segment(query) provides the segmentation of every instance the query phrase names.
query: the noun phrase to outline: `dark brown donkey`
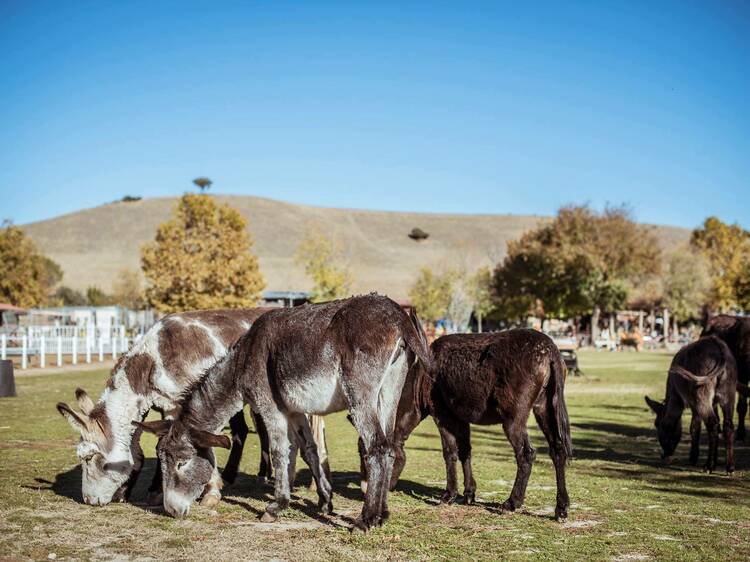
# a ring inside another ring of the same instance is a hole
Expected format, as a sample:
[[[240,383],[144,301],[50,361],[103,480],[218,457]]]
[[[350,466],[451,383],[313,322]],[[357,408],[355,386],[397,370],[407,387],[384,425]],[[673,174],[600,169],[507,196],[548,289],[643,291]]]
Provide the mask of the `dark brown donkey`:
[[[657,402],[646,396],[646,402],[656,415],[655,424],[663,458],[669,460],[672,456],[681,439],[682,431],[681,417],[685,407],[690,408],[692,415],[690,427],[691,441],[689,460],[694,465],[698,463],[701,425],[705,422],[709,437],[709,452],[705,467],[710,473],[715,469],[718,458],[718,433],[719,419],[718,408],[722,410],[724,435],[726,448],[726,471],[731,474],[734,470],[733,437],[734,428],[732,419],[737,385],[737,373],[735,360],[727,345],[720,339],[714,336],[706,336],[682,348],[674,357],[668,373],[665,402]]]
[[[406,460],[403,444],[416,427],[428,414],[433,417],[440,432],[447,475],[447,488],[440,500],[447,503],[453,503],[457,496],[456,460],[461,460],[464,477],[464,501],[469,504],[475,501],[476,484],[472,475],[471,458],[470,424],[488,425],[500,423],[514,450],[517,464],[517,473],[510,497],[502,504],[502,510],[513,511],[522,505],[535,454],[527,435],[527,421],[531,410],[549,445],[549,451],[555,467],[557,483],[556,519],[566,518],[569,502],[565,478],[565,466],[572,453],[569,421],[564,398],[565,367],[560,352],[548,336],[534,330],[518,329],[489,334],[460,334],[441,337],[431,344],[434,369],[431,373],[418,363],[411,369],[399,404],[395,437],[397,446],[391,488],[395,487]]]
[[[750,381],[750,318],[745,318],[726,315],[720,315],[710,319],[702,335],[715,335],[726,343],[732,353],[737,364],[737,376],[739,384],[748,385]],[[738,421],[735,439],[738,441],[744,441],[746,436],[745,417],[748,410],[748,395],[741,393],[737,404]]]
[[[394,429],[399,399],[410,366],[417,360],[429,366],[431,357],[424,333],[415,314],[408,315],[393,301],[385,297],[370,295],[321,304],[272,311],[260,317],[224,358],[217,362],[200,381],[183,394],[181,414],[173,421],[138,424],[161,436],[157,449],[164,473],[164,507],[171,515],[184,516],[209,483],[215,462],[211,447],[231,445],[226,436],[217,434],[229,418],[247,403],[262,417],[267,427],[275,475],[275,501],[267,506],[262,521],[274,521],[288,505],[290,497],[289,453],[298,443],[316,482],[320,506],[325,513],[331,510],[331,486],[322,468],[306,414],[324,414],[348,409],[366,449],[366,461],[372,480],[357,527],[366,529],[383,523],[388,517],[387,493],[394,460]]]

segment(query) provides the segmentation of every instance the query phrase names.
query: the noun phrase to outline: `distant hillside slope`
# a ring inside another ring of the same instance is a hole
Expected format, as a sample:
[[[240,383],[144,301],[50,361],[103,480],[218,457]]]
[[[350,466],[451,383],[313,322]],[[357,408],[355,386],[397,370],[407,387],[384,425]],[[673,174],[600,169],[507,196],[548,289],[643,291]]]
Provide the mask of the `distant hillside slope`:
[[[269,290],[306,290],[310,285],[302,270],[294,262],[294,253],[300,241],[312,225],[341,240],[355,277],[354,292],[378,291],[399,298],[406,297],[410,285],[422,266],[452,266],[460,264],[472,269],[484,264],[494,264],[504,256],[507,242],[547,219],[541,217],[504,215],[458,215],[390,212],[321,208],[287,203],[250,196],[216,196],[217,200],[237,208],[246,218]],[[108,291],[121,268],[139,268],[139,248],[154,237],[157,225],[169,217],[178,200],[174,197],[147,199],[129,203],[117,202],[22,226],[44,252],[61,265],[65,273],[64,283],[79,290],[94,285]],[[688,240],[689,231],[683,228],[654,226],[663,248],[670,249]],[[421,242],[412,241],[407,235],[416,226],[429,233],[429,238]]]

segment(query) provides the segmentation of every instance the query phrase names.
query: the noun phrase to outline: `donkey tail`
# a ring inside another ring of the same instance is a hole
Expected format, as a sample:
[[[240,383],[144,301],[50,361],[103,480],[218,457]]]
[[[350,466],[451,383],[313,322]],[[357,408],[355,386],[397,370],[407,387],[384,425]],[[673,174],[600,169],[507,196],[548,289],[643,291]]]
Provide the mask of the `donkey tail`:
[[[551,378],[547,388],[547,395],[548,407],[551,411],[553,415],[551,421],[554,421],[555,426],[553,430],[558,441],[562,446],[568,460],[572,457],[572,443],[569,418],[564,396],[564,387],[566,372],[567,370],[559,350],[555,347],[553,352],[550,357],[550,362]]]
[[[427,339],[427,337],[420,321],[415,311],[412,309],[409,314],[410,326],[405,327],[403,335],[407,346],[417,357],[429,373],[433,369],[433,357]]]

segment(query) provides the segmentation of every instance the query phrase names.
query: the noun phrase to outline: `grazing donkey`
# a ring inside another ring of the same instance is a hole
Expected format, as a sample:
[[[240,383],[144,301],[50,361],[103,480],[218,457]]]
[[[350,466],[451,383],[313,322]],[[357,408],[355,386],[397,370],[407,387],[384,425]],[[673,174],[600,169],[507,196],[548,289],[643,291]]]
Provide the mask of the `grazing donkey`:
[[[710,319],[706,327],[701,335],[715,335],[726,343],[732,353],[737,364],[737,376],[739,383],[747,386],[750,382],[750,318],[737,317],[728,315],[719,315]],[[736,435],[736,441],[744,441],[746,436],[745,419],[748,409],[748,395],[741,393],[737,405],[738,421]]]
[[[464,481],[464,502],[471,505],[475,500],[476,484],[472,474],[471,459],[470,424],[488,425],[500,423],[514,450],[517,464],[517,473],[510,497],[502,504],[502,510],[513,511],[522,505],[535,454],[527,436],[527,421],[531,410],[549,445],[549,452],[556,470],[557,492],[555,515],[558,520],[567,517],[569,498],[566,487],[565,466],[572,453],[570,427],[564,397],[565,366],[560,352],[549,337],[535,330],[518,329],[490,334],[460,334],[443,336],[432,343],[434,368],[430,373],[421,365],[416,365],[410,370],[399,405],[395,435],[397,449],[390,486],[394,488],[406,461],[404,443],[411,433],[426,416],[432,416],[440,432],[447,475],[447,488],[440,501],[453,504],[457,496],[456,459],[462,462]],[[367,479],[366,467],[361,465]]]
[[[143,453],[139,443],[140,431],[130,422],[143,420],[151,408],[168,413],[175,408],[178,397],[185,389],[199,379],[208,367],[225,354],[231,343],[244,334],[258,317],[270,309],[242,309],[198,311],[168,315],[153,326],[116,364],[98,404],[94,404],[84,390],[76,389],[76,397],[83,413],[74,412],[67,404],[59,403],[56,408],[82,436],[77,448],[82,468],[82,493],[85,503],[98,505],[127,500],[143,463]],[[248,429],[241,411],[230,420],[233,437],[233,445],[223,478],[230,483],[235,479]],[[261,462],[260,477],[271,475],[266,432],[261,420],[255,417],[254,421],[260,437],[263,451]],[[206,503],[213,504],[219,500],[221,479],[215,472],[205,498]],[[149,490],[150,501],[157,501],[161,494],[161,471],[158,463],[156,473]]]
[[[723,428],[726,450],[726,471],[731,474],[734,470],[733,437],[734,428],[732,419],[737,385],[737,374],[736,363],[730,350],[724,341],[714,336],[706,336],[682,348],[674,357],[668,373],[665,401],[661,403],[645,397],[646,402],[656,415],[655,424],[663,458],[669,461],[681,439],[682,431],[681,417],[686,406],[693,412],[690,426],[691,442],[689,461],[694,466],[698,463],[701,423],[705,422],[709,437],[709,451],[705,469],[711,473],[715,468],[718,458],[718,432],[719,420],[718,407],[722,410]]]
[[[253,326],[207,374],[185,394],[180,415],[174,420],[137,424],[161,436],[157,449],[164,471],[164,507],[173,516],[184,516],[210,480],[215,462],[211,446],[229,446],[228,437],[215,434],[245,402],[264,419],[268,430],[275,475],[275,501],[267,506],[261,521],[272,522],[288,506],[290,497],[289,452],[298,443],[316,481],[320,507],[325,514],[332,509],[331,486],[321,466],[306,414],[324,414],[348,409],[365,448],[366,463],[372,479],[361,515],[354,526],[363,530],[383,523],[388,517],[387,496],[394,455],[393,435],[398,402],[409,367],[418,360],[429,367],[431,358],[425,335],[415,314],[407,315],[393,300],[377,295],[368,295],[326,303],[272,311],[257,320]]]

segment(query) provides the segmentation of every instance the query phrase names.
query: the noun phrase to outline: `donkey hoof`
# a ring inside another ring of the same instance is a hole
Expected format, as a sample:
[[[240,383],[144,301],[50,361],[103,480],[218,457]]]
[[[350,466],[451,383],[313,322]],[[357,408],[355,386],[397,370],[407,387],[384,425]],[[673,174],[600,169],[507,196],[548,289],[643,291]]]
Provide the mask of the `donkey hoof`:
[[[266,510],[260,518],[260,521],[264,523],[273,523],[277,521],[278,520],[278,516]]]
[[[200,504],[201,505],[209,508],[214,507],[218,505],[220,501],[220,496],[213,494],[207,494],[201,499]]]
[[[463,498],[463,502],[461,502],[465,505],[473,505],[475,502],[475,493],[473,492],[465,492]]]
[[[516,510],[516,506],[514,504],[511,500],[507,500],[501,504],[500,508],[500,512],[503,513],[513,512]]]
[[[558,507],[555,511],[555,520],[558,522],[564,522],[568,517],[568,515],[567,508]]]
[[[318,507],[321,513],[325,515],[329,515],[329,514],[333,513],[333,505],[332,500],[328,499],[328,500],[321,498],[318,503]]]
[[[457,493],[453,492],[446,491],[442,495],[440,499],[440,503],[444,504],[449,505],[453,504],[456,500],[457,496]]]
[[[147,500],[147,504],[151,506],[157,506],[163,504],[163,496],[162,492],[154,491],[148,493]]]

